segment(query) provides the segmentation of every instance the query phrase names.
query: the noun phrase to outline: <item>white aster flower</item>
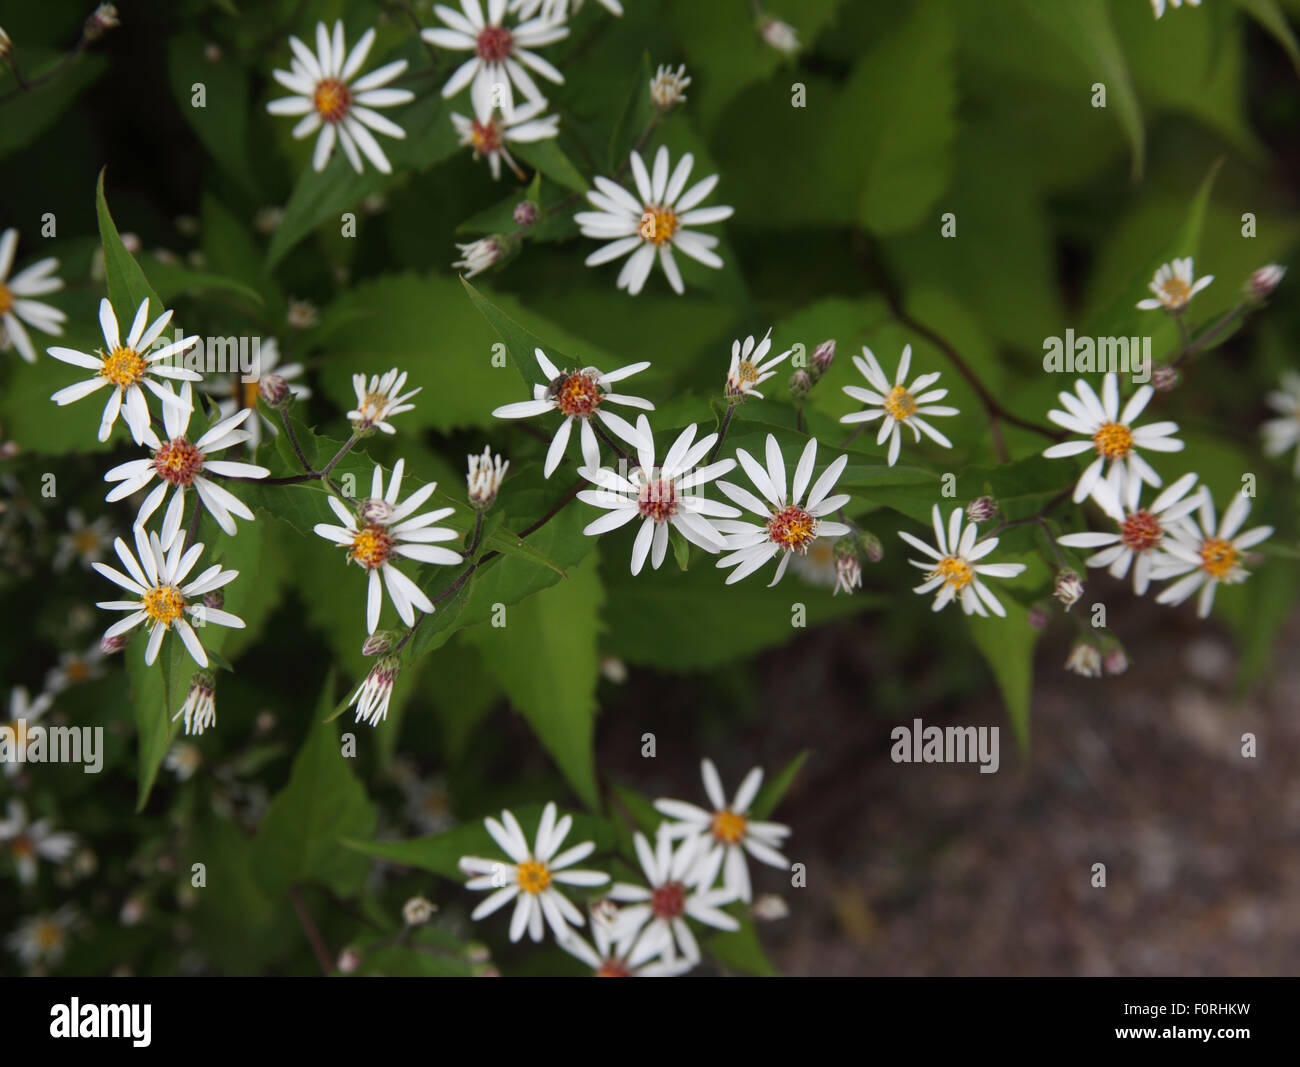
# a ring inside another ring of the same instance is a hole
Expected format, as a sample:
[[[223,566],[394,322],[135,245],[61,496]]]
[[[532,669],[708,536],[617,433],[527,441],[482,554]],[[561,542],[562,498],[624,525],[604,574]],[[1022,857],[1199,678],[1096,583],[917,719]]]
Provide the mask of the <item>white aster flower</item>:
[[[554,66],[536,54],[535,49],[554,43],[566,37],[570,30],[563,24],[565,16],[530,18],[512,26],[506,26],[507,0],[487,0],[488,8],[486,20],[479,0],[461,0],[461,12],[441,4],[436,4],[433,11],[446,26],[422,30],[421,36],[426,42],[454,51],[472,51],[474,55],[454,72],[441,91],[443,99],[451,97],[469,85],[474,114],[484,114],[496,105],[509,117],[515,108],[511,84],[530,101],[544,99],[528,69],[557,84],[564,84],[563,76]]]
[[[1280,456],[1294,448],[1296,452],[1292,473],[1300,479],[1300,403],[1300,374],[1289,370],[1283,372],[1279,389],[1267,394],[1267,403],[1280,417],[1266,421],[1261,428],[1264,441],[1263,447],[1266,455],[1273,457]]]
[[[481,455],[468,455],[467,489],[469,501],[476,508],[487,509],[494,503],[509,467],[509,461],[503,459],[501,455],[494,455],[487,445]]]
[[[869,348],[863,347],[864,359],[857,356],[852,357],[855,366],[873,388],[869,389],[851,385],[843,387],[845,395],[871,406],[863,410],[843,416],[839,421],[846,424],[863,423],[883,419],[877,438],[878,446],[889,439],[888,464],[894,466],[901,448],[901,426],[905,425],[913,432],[915,441],[919,442],[922,432],[944,448],[952,448],[952,442],[922,417],[951,416],[959,415],[959,410],[950,406],[939,406],[934,403],[947,396],[948,390],[944,388],[925,391],[940,378],[940,371],[918,376],[909,387],[906,382],[911,360],[911,344],[904,347],[895,378],[892,384]]]
[[[1193,296],[1214,281],[1213,274],[1194,280],[1192,257],[1185,257],[1163,265],[1158,269],[1149,287],[1156,296],[1139,301],[1136,307],[1143,310],[1163,309],[1172,313],[1180,313],[1187,305]]]
[[[1198,477],[1196,473],[1188,473],[1162,491],[1148,508],[1135,507],[1126,509],[1121,502],[1107,498],[1105,511],[1118,525],[1115,533],[1089,532],[1065,535],[1057,539],[1060,544],[1075,548],[1102,548],[1085,561],[1088,567],[1109,567],[1111,576],[1122,579],[1133,569],[1133,588],[1137,595],[1145,594],[1157,566],[1167,558],[1163,550],[1165,534],[1180,520],[1200,506],[1205,487],[1188,496]]]
[[[1156,20],[1161,18],[1165,12],[1166,8],[1166,0],[1151,0]],[[1183,0],[1168,0],[1168,3],[1174,8],[1180,8]],[[1191,6],[1199,6],[1202,0],[1185,0]]]
[[[949,520],[946,533],[938,505],[933,505],[932,514],[937,550],[907,532],[901,531],[898,536],[929,558],[926,562],[909,560],[910,564],[926,572],[926,581],[913,591],[923,595],[938,589],[932,608],[937,612],[958,597],[965,613],[987,616],[989,610],[1001,617],[1005,617],[1005,610],[980,577],[1008,578],[1017,576],[1026,569],[1024,564],[978,563],[997,547],[999,538],[991,537],[977,542],[978,530],[975,523],[963,524],[964,515],[961,507],[954,508]]]
[[[397,60],[384,65],[362,77],[356,78],[375,40],[376,30],[368,29],[350,51],[346,50],[343,21],[337,20],[332,35],[324,22],[316,23],[316,53],[295,36],[288,37],[293,54],[290,71],[273,70],[275,81],[295,95],[270,101],[266,109],[274,115],[303,116],[293,130],[293,137],[300,140],[320,130],[313,152],[313,170],[322,171],[330,159],[337,139],[356,173],[363,172],[362,153],[382,173],[391,173],[391,165],[371,130],[399,140],[407,136],[402,127],[372,110],[409,103],[415,94],[405,89],[382,88],[405,71],[407,60]]]
[[[607,917],[594,909],[589,917],[594,945],[576,933],[572,933],[560,946],[591,969],[594,977],[657,977],[680,976],[693,968],[692,960],[680,957],[669,963],[662,958],[662,947],[654,937],[639,937],[628,943],[615,943],[614,933],[618,912],[615,908],[613,917]]]
[[[1133,425],[1155,393],[1150,385],[1140,386],[1121,411],[1117,375],[1111,371],[1104,378],[1101,400],[1084,378],[1077,379],[1075,397],[1064,391],[1057,395],[1065,410],[1053,410],[1048,413],[1049,420],[1085,438],[1052,445],[1041,454],[1049,458],[1073,456],[1092,450],[1098,456],[1085,470],[1076,484],[1072,499],[1078,504],[1090,495],[1104,507],[1107,499],[1120,501],[1130,510],[1134,509],[1143,482],[1157,488],[1163,484],[1159,475],[1139,454],[1139,449],[1161,452],[1177,452],[1184,448],[1184,442],[1171,436],[1178,431],[1178,425],[1170,420],[1139,427]]]
[[[527,102],[515,109],[511,117],[498,116],[492,108],[471,119],[453,111],[450,116],[461,146],[472,147],[475,160],[486,156],[494,180],[500,180],[502,160],[522,181],[525,177],[507,148],[509,142],[530,143],[558,136],[558,115],[544,115],[548,102],[544,99]]]
[[[554,20],[558,19],[562,20],[582,9],[584,0],[510,0],[510,10],[518,14],[521,19],[528,19],[541,12],[542,17]],[[597,0],[601,5],[612,14],[620,17],[624,12],[619,0]]]
[[[96,644],[81,652],[70,651],[60,654],[58,665],[47,673],[45,687],[50,694],[57,694],[71,687],[89,682],[102,676],[104,651]]]
[[[0,740],[4,741],[10,755],[2,762],[5,775],[12,777],[18,775],[20,768],[20,753],[25,754],[31,726],[38,722],[51,706],[53,697],[48,693],[42,693],[34,700],[30,699],[27,688],[18,685],[10,691],[8,721],[0,722]]]
[[[237,532],[234,515],[252,522],[255,514],[229,491],[208,476],[262,479],[271,474],[269,468],[241,462],[211,459],[211,455],[247,440],[247,434],[237,428],[253,413],[247,408],[219,421],[191,443],[187,433],[193,409],[191,386],[184,382],[179,397],[184,406],[163,405],[163,419],[167,440],[161,440],[150,426],[145,426],[144,441],[152,450],[152,457],[125,462],[107,471],[103,480],[117,483],[105,497],[111,503],[138,492],[156,478],[159,482],[142,502],[134,523],[142,527],[163,503],[170,488],[173,492],[162,522],[160,542],[164,550],[169,549],[181,526],[187,487],[193,487],[205,509],[227,535],[234,536]]]
[[[1272,526],[1261,526],[1239,533],[1251,509],[1251,499],[1242,493],[1237,494],[1216,528],[1215,510],[1211,496],[1207,491],[1203,496],[1195,520],[1189,516],[1172,527],[1164,543],[1166,557],[1152,576],[1158,580],[1177,578],[1156,597],[1158,603],[1176,605],[1182,603],[1199,590],[1198,617],[1205,618],[1210,614],[1218,585],[1243,583],[1250,575],[1242,566],[1245,551],[1269,538],[1273,532]]]
[[[738,339],[733,341],[731,358],[725,388],[725,396],[733,398],[742,398],[752,396],[762,399],[764,395],[757,391],[757,386],[774,376],[776,367],[791,354],[792,349],[767,358],[772,346],[770,338],[772,330],[770,326],[762,340],[756,343],[754,335],[747,336],[743,342]]]
[[[95,377],[57,391],[50,399],[61,406],[77,401],[108,385],[114,387],[101,419],[98,440],[106,442],[118,415],[121,411],[136,444],[144,443],[151,418],[142,385],[150,390],[166,405],[184,406],[176,395],[162,386],[153,376],[196,382],[203,376],[194,371],[160,362],[189,348],[200,339],[197,335],[181,339],[149,352],[171,320],[172,310],[166,310],[146,329],[149,302],[147,298],[141,302],[124,344],[120,336],[118,322],[110,301],[106,297],[100,302],[99,317],[106,348],[91,355],[63,347],[52,347],[47,350],[50,355],[64,362],[96,372]]]
[[[320,316],[318,307],[308,299],[296,299],[291,296],[287,300],[286,322],[295,329],[309,329],[318,324]]]
[[[157,534],[136,526],[134,531],[137,553],[135,557],[121,537],[115,539],[115,550],[127,573],[102,563],[94,563],[94,570],[140,599],[98,602],[97,606],[104,610],[129,612],[125,617],[105,631],[105,638],[116,637],[143,622],[150,633],[144,661],[151,666],[155,661],[167,630],[174,628],[194,660],[202,667],[208,667],[208,658],[200,640],[186,617],[192,617],[199,626],[211,623],[232,628],[245,628],[243,620],[229,612],[191,601],[228,584],[240,573],[213,564],[188,583],[182,584],[202,554],[205,545],[199,543],[185,550],[185,534],[177,535],[168,551],[164,552]]]
[[[701,863],[702,837],[689,836],[674,848],[673,837],[661,831],[653,851],[644,835],[638,832],[633,840],[647,882],[645,886],[623,883],[613,884],[608,895],[611,900],[628,903],[615,918],[613,933],[620,955],[630,954],[635,942],[643,956],[661,955],[664,962],[672,966],[680,960],[693,965],[701,960],[700,948],[686,920],[693,919],[708,927],[728,931],[739,930],[740,922],[720,909],[738,898],[732,888],[712,888],[722,859],[721,853],[707,855],[703,871]]]
[[[375,726],[386,719],[394,684],[401,670],[397,658],[385,657],[374,666],[349,700],[348,706],[357,708],[355,721]]]
[[[372,376],[368,383],[365,374],[352,374],[357,407],[346,414],[352,420],[354,431],[363,433],[374,428],[391,435],[397,432],[388,420],[398,415],[414,409],[415,405],[407,401],[422,390],[418,387],[404,394],[401,391],[407,379],[407,372],[398,372],[397,368],[393,368],[381,376]]]
[[[416,926],[425,924],[430,920],[436,910],[436,906],[426,898],[418,896],[407,900],[403,906],[402,912],[404,921],[408,926]]]
[[[472,278],[488,269],[498,262],[504,253],[506,242],[496,234],[467,243],[455,243],[462,257],[452,263],[452,267],[463,271],[466,278]]]
[[[35,884],[38,873],[38,861],[43,859],[57,866],[65,863],[76,848],[76,837],[70,833],[53,831],[48,817],[29,822],[26,806],[21,799],[12,799],[8,801],[7,817],[0,821],[0,843],[6,846],[12,857],[21,883],[25,885]]]
[[[55,571],[64,571],[75,558],[87,570],[93,562],[103,558],[112,542],[113,524],[109,516],[101,516],[87,523],[82,512],[75,508],[68,511],[68,531],[60,535],[58,545],[52,561]]]
[[[761,518],[761,525],[748,520],[719,519],[714,526],[728,536],[726,548],[733,551],[717,561],[718,568],[735,567],[725,582],[730,585],[748,576],[779,554],[781,558],[770,586],[778,584],[793,554],[805,554],[818,537],[838,537],[850,532],[848,525],[823,518],[849,503],[849,494],[829,495],[848,462],[847,454],[830,463],[809,490],[816,459],[817,439],[809,439],[797,464],[792,486],[788,486],[784,459],[774,435],[766,437],[766,470],[742,448],[735,455],[762,498],[724,480],[717,483],[719,490],[736,504]],[[806,489],[808,493],[806,503],[801,503]]]
[[[1065,669],[1082,677],[1095,678],[1101,677],[1103,673],[1103,661],[1099,650],[1091,642],[1084,640],[1080,640],[1073,645],[1064,665]]]
[[[32,298],[62,289],[64,282],[51,274],[59,267],[59,261],[51,257],[42,259],[10,278],[9,273],[14,261],[18,237],[17,229],[8,228],[0,236],[0,333],[6,336],[26,362],[35,363],[36,351],[24,324],[31,326],[46,334],[60,335],[67,316],[61,310]]]
[[[188,781],[202,764],[202,753],[198,745],[188,742],[178,742],[170,748],[164,758],[163,766],[174,774],[178,781]]]
[[[752,889],[745,853],[768,866],[788,870],[789,862],[779,850],[791,830],[783,824],[754,820],[749,813],[764,778],[760,767],[751,768],[728,805],[716,766],[706,757],[701,765],[703,783],[711,808],[707,810],[680,800],[660,799],[655,802],[656,810],[674,820],[664,831],[667,837],[695,840],[699,847],[697,868],[692,874],[692,883],[707,889],[711,887],[718,871],[722,871],[725,890],[747,904],[752,898]]]
[[[560,372],[539,347],[533,352],[548,385],[533,385],[534,399],[500,406],[491,413],[497,418],[526,418],[557,410],[565,417],[549,446],[543,474],[549,479],[563,456],[576,418],[581,424],[581,450],[585,466],[593,470],[600,467],[600,451],[596,433],[591,421],[593,417],[624,441],[639,449],[651,445],[635,427],[625,419],[604,408],[607,402],[653,411],[653,403],[638,397],[608,392],[608,386],[650,367],[648,360],[631,364],[608,373],[602,373],[593,367]]]
[[[673,248],[713,269],[722,268],[723,261],[713,250],[720,241],[716,236],[701,233],[691,227],[720,222],[734,214],[730,206],[698,207],[718,183],[716,173],[685,189],[695,158],[685,153],[671,173],[668,148],[660,146],[650,172],[639,153],[634,150],[630,157],[637,195],[602,175],[593,179],[596,188],[587,192],[587,200],[599,210],[574,214],[583,235],[608,242],[585,259],[586,266],[595,266],[628,256],[617,278],[617,287],[635,296],[641,291],[657,258],[672,289],[680,295],[685,289],[673,252]]]
[[[397,460],[385,495],[382,466],[375,465],[370,498],[359,502],[355,513],[332,494],[327,501],[343,526],[320,523],[313,528],[318,535],[348,549],[347,558],[369,572],[367,607],[367,633],[376,632],[382,601],[381,579],[402,621],[410,627],[415,621],[415,609],[428,614],[435,609],[431,600],[412,580],[394,567],[391,561],[395,556],[437,565],[450,565],[462,562],[461,554],[433,543],[458,539],[458,531],[432,525],[452,514],[455,508],[447,507],[417,515],[413,514],[433,495],[437,483],[429,482],[399,504],[398,500],[405,459]]]
[[[216,724],[215,696],[215,686],[213,677],[208,672],[196,672],[192,676],[185,700],[181,707],[172,718],[173,721],[183,716],[185,735],[202,735],[206,729]]]
[[[243,381],[237,376],[227,376],[221,379],[205,381],[197,388],[219,399],[218,410],[223,417],[229,417],[244,409],[255,411],[257,417],[250,417],[241,429],[247,436],[247,445],[250,450],[256,450],[264,432],[275,437],[279,428],[258,408],[261,380],[273,374],[284,380],[292,397],[301,400],[309,398],[312,394],[310,388],[298,381],[306,372],[302,363],[281,364],[278,343],[274,338],[265,338],[260,341],[258,365],[255,369],[259,378],[250,382]]]
[[[691,84],[691,78],[686,75],[686,67],[682,63],[675,72],[671,65],[660,65],[657,69],[656,74],[650,83],[650,93],[653,104],[661,111],[667,111],[686,101],[684,90]]]
[[[725,538],[710,522],[709,516],[731,518],[741,515],[735,507],[700,496],[698,488],[735,468],[735,460],[728,459],[697,469],[696,465],[707,456],[719,436],[714,432],[696,443],[697,424],[691,424],[680,434],[663,459],[662,466],[656,467],[652,431],[645,414],[638,417],[638,432],[650,444],[636,448],[639,465],[625,475],[607,468],[581,468],[579,474],[600,488],[578,492],[579,500],[608,512],[585,527],[583,533],[593,536],[620,528],[638,517],[642,520],[632,551],[631,574],[639,574],[648,556],[654,569],[658,569],[666,556],[671,526],[689,541],[715,554],[725,548]]]
[[[582,926],[583,915],[556,886],[594,887],[610,881],[604,872],[571,869],[573,865],[595,852],[595,842],[585,842],[558,852],[573,823],[571,814],[557,819],[557,806],[551,801],[543,810],[532,850],[513,812],[503,810],[501,822],[488,816],[483,823],[509,861],[469,856],[460,859],[460,868],[470,877],[466,887],[471,890],[494,890],[470,915],[477,922],[515,900],[509,932],[511,942],[519,941],[526,930],[533,942],[541,942],[545,921],[561,944],[571,935],[571,926]]]
[[[71,934],[80,923],[79,913],[73,905],[68,904],[51,913],[44,913],[21,920],[15,931],[6,940],[7,945],[28,967],[43,963],[57,966],[63,959],[67,950]]]

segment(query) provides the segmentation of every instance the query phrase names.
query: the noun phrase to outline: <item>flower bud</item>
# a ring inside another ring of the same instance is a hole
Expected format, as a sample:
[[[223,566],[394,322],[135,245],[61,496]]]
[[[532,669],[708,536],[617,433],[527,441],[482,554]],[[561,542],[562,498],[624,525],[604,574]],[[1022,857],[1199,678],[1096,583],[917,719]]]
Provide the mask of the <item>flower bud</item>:
[[[1041,604],[1037,604],[1030,608],[1027,614],[1027,621],[1029,626],[1034,630],[1038,632],[1044,631],[1047,627],[1050,620],[1049,614],[1045,607]]]
[[[392,648],[392,635],[386,631],[379,631],[367,637],[363,644],[362,654],[369,657],[386,654]]]
[[[9,55],[12,50],[12,41],[8,34],[0,26],[0,59],[3,59]]]
[[[421,895],[407,900],[403,907],[403,918],[408,926],[416,926],[428,923],[437,907]]]
[[[101,640],[99,645],[100,651],[106,655],[110,655],[119,652],[126,647],[133,635],[134,631],[127,632],[118,634],[111,637],[105,637]]]
[[[793,396],[799,399],[806,397],[813,384],[812,378],[806,370],[800,368],[792,374],[789,385],[790,390]]]
[[[786,901],[777,894],[764,894],[756,899],[751,908],[751,913],[756,920],[768,922],[783,919],[789,916],[790,910]]]
[[[878,563],[883,557],[883,545],[877,536],[869,532],[863,531],[858,534],[858,549],[867,560],[872,563]]]
[[[536,223],[539,217],[538,205],[529,200],[524,200],[517,204],[513,210],[513,221],[521,228],[527,228]]]
[[[500,261],[508,247],[506,239],[503,235],[494,235],[466,244],[455,244],[461,253],[461,258],[452,263],[452,268],[463,270],[466,278],[471,278],[485,271]]]
[[[108,30],[117,27],[120,23],[115,5],[111,3],[101,3],[87,19],[84,25],[83,34],[87,41],[95,40]]]
[[[365,523],[369,525],[385,525],[391,521],[394,511],[394,506],[382,498],[367,498],[358,505],[358,516]]]
[[[258,387],[261,398],[270,408],[280,408],[290,396],[289,386],[283,377],[273,372],[260,378]]]
[[[791,55],[798,51],[800,44],[795,29],[787,23],[779,19],[769,16],[765,16],[760,20],[758,28],[762,39],[772,48],[784,54]]]
[[[970,502],[966,508],[966,517],[969,522],[977,524],[988,521],[997,515],[999,510],[997,502],[991,496],[982,496]]]
[[[207,608],[215,610],[221,610],[224,606],[224,592],[218,589],[204,595],[204,604]]]
[[[1150,385],[1158,392],[1170,391],[1179,385],[1181,381],[1181,373],[1175,368],[1171,366],[1155,367],[1152,372]]]
[[[1061,570],[1057,575],[1053,595],[1062,604],[1067,612],[1080,598],[1084,591],[1084,585],[1078,575],[1073,570]]]
[[[1253,303],[1262,303],[1271,295],[1286,274],[1286,268],[1277,264],[1269,264],[1252,272],[1244,288],[1244,296]]]
[[[830,367],[834,360],[836,349],[836,342],[833,338],[818,344],[811,357],[811,364],[817,376],[824,374]]]
[[[691,80],[686,74],[686,67],[682,63],[675,72],[670,66],[660,65],[650,83],[650,94],[653,104],[659,110],[665,113],[686,100],[683,90],[690,84]]]
[[[1116,675],[1124,673],[1129,668],[1129,660],[1122,646],[1116,645],[1105,654],[1102,661],[1105,673],[1109,675]]]
[[[349,947],[342,950],[339,954],[336,965],[338,970],[342,973],[347,974],[355,973],[361,965],[361,958],[356,951]]]
[[[1091,643],[1085,640],[1079,640],[1072,648],[1065,664],[1066,669],[1081,676],[1093,678],[1100,677],[1102,673],[1102,658],[1096,647]]]

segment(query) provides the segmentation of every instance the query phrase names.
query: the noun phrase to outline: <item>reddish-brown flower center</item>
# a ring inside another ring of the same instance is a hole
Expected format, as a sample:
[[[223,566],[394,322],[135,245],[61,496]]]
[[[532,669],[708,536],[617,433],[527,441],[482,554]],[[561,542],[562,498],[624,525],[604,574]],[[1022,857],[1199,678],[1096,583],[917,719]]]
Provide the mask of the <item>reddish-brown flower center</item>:
[[[675,483],[667,478],[648,482],[640,487],[638,498],[638,511],[641,516],[650,518],[659,523],[666,522],[678,511],[678,498]]]
[[[624,961],[612,957],[603,961],[600,966],[595,972],[595,977],[631,977],[631,970]]]
[[[159,477],[174,485],[188,486],[192,484],[195,477],[203,470],[204,454],[184,437],[178,437],[164,444],[154,452],[153,464]]]
[[[602,395],[599,385],[594,376],[580,371],[575,371],[552,383],[551,389],[558,402],[559,409],[567,416],[590,417],[600,405]]]
[[[513,37],[511,31],[503,26],[489,25],[479,32],[476,45],[476,51],[479,58],[488,63],[500,63],[510,56],[513,50]]]
[[[16,859],[24,859],[29,858],[35,855],[35,848],[30,838],[20,832],[10,843],[10,848],[12,853]]]
[[[13,298],[9,289],[4,285],[0,283],[0,315],[7,313],[11,308],[13,304]]]
[[[348,112],[351,102],[351,93],[346,84],[337,79],[327,78],[317,84],[313,98],[313,105],[323,121],[334,123],[341,121]]]
[[[813,515],[804,509],[791,504],[773,515],[766,523],[770,540],[784,549],[804,554],[816,538],[817,520]]]
[[[1159,521],[1149,512],[1143,509],[1130,514],[1120,525],[1120,535],[1122,543],[1136,552],[1143,552],[1153,548],[1160,544],[1163,531]]]
[[[502,146],[502,138],[501,131],[496,122],[491,119],[485,124],[476,119],[472,121],[471,134],[471,140],[476,153],[484,155],[499,151]]]
[[[656,918],[663,920],[671,920],[680,917],[685,911],[686,887],[680,883],[669,881],[653,890],[650,902],[651,911]]]

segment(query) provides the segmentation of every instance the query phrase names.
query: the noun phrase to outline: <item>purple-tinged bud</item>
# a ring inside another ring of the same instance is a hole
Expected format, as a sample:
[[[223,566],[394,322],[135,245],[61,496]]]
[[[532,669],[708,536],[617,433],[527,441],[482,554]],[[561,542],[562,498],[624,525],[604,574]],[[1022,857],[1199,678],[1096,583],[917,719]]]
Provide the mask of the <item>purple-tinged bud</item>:
[[[1270,296],[1280,283],[1285,275],[1287,268],[1277,264],[1269,264],[1253,272],[1248,279],[1244,292],[1247,299],[1255,303],[1262,303]]]
[[[361,964],[361,958],[357,952],[351,948],[344,948],[339,954],[336,965],[338,970],[342,973],[349,974],[355,973],[359,968]]]
[[[1175,368],[1171,366],[1155,367],[1152,372],[1150,385],[1158,392],[1167,392],[1178,386],[1181,381],[1181,373]]]
[[[970,502],[966,508],[966,517],[969,522],[977,524],[988,521],[997,515],[999,510],[997,502],[991,496],[982,496]]]
[[[513,211],[513,221],[521,228],[529,228],[538,221],[539,215],[538,205],[529,200],[524,200],[517,204]]]
[[[880,562],[883,557],[883,545],[877,536],[869,532],[864,531],[858,534],[858,548],[868,561],[874,564]]]
[[[262,377],[259,381],[259,392],[263,400],[269,407],[278,408],[282,406],[290,396],[290,389],[285,379],[277,374],[271,373]]]
[[[392,635],[386,631],[379,631],[367,637],[363,644],[362,654],[369,657],[386,654],[392,647]]]
[[[224,606],[224,594],[222,590],[218,589],[204,595],[204,603],[207,608],[215,610],[221,610]]]
[[[818,344],[811,357],[811,364],[818,376],[824,374],[830,367],[834,360],[836,349],[836,342],[833,338]]]
[[[381,498],[367,498],[360,503],[358,509],[358,516],[365,523],[369,525],[385,525],[391,521],[395,510],[392,504]]]
[[[1106,674],[1111,675],[1123,674],[1128,668],[1130,662],[1122,646],[1117,645],[1106,653],[1102,662]]]
[[[102,653],[106,655],[110,655],[122,651],[130,641],[134,633],[134,630],[108,637],[104,637],[100,642],[99,648]]]
[[[799,369],[792,374],[789,385],[790,390],[793,396],[799,399],[806,397],[813,385],[813,379],[805,369]]]
[[[1030,608],[1027,614],[1027,621],[1029,626],[1034,630],[1038,632],[1044,631],[1048,626],[1050,619],[1049,613],[1045,607],[1041,604],[1037,604]]]

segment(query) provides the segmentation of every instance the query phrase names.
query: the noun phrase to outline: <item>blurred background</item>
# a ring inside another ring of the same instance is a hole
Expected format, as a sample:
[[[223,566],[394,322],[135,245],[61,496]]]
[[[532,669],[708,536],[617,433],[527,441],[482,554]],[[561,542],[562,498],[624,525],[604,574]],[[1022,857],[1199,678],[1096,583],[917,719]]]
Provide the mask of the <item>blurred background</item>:
[[[1150,410],[1178,421],[1188,448],[1166,472],[1198,471],[1221,502],[1252,472],[1260,484],[1251,519],[1279,531],[1247,584],[1221,590],[1212,619],[1158,605],[1098,571],[1072,613],[1051,599],[1052,565],[1028,527],[1003,546],[1031,568],[1007,587],[1007,628],[989,632],[914,595],[898,529],[922,535],[934,485],[856,486],[853,516],[885,545],[854,596],[835,596],[824,551],[770,592],[756,579],[725,590],[709,561],[630,578],[630,537],[603,538],[566,583],[526,601],[508,647],[470,626],[402,675],[390,716],[355,761],[365,814],[340,812],[357,837],[394,841],[444,831],[510,805],[554,800],[580,811],[579,793],[529,723],[571,711],[589,736],[599,785],[702,802],[699,759],[712,757],[730,790],[754,764],[773,775],[803,759],[773,818],[793,827],[789,858],[807,865],[807,887],[755,865],[758,944],[719,946],[705,972],[813,974],[1287,974],[1300,964],[1300,721],[1297,717],[1296,486],[1289,457],[1265,458],[1258,434],[1281,371],[1298,366],[1291,276],[1268,307],[1194,362]],[[1006,409],[1040,424],[1068,379],[1042,373],[1045,337],[1150,334],[1158,360],[1177,343],[1163,315],[1133,310],[1160,262],[1184,254],[1217,278],[1188,313],[1195,327],[1229,312],[1255,268],[1291,261],[1300,235],[1300,0],[1210,0],[1155,16],[1148,0],[907,0],[903,2],[626,0],[622,19],[587,0],[568,39],[546,51],[567,79],[551,93],[565,153],[585,176],[616,169],[619,117],[659,62],[688,65],[688,100],[653,136],[721,178],[712,199],[737,209],[720,232],[724,270],[685,267],[685,297],[655,279],[635,300],[614,289],[614,267],[584,268],[593,244],[562,224],[474,284],[542,339],[601,368],[651,359],[638,384],[671,426],[710,419],[734,339],[773,328],[777,349],[837,340],[837,362],[805,404],[828,456],[841,439],[851,355],[869,344],[888,369],[911,342],[916,370],[940,370],[962,415],[943,427],[957,449],[904,446],[902,469],[957,473],[957,504],[991,491],[1011,515],[1070,484],[1069,462],[1036,460],[1044,439],[1003,423],[1012,466],[999,468],[980,398],[932,339],[950,344]],[[422,49],[413,26],[434,23],[429,2],[126,2],[108,30],[36,94],[0,72],[0,226],[19,229],[18,265],[58,255],[69,346],[92,348],[100,296],[94,190],[100,167],[116,225],[186,332],[275,336],[286,359],[307,365],[306,421],[340,437],[354,372],[406,368],[425,391],[396,439],[365,443],[375,462],[397,459],[459,493],[465,455],[490,442],[532,493],[545,443],[487,416],[518,393],[486,361],[496,336],[467,298],[450,263],[525,187],[458,150],[437,91],[454,66]],[[77,836],[76,852],[26,887],[0,845],[0,937],[31,917],[76,907],[63,958],[33,965],[0,951],[0,974],[313,974],[345,947],[369,945],[362,973],[581,973],[559,950],[508,946],[503,923],[470,924],[471,895],[428,870],[350,853],[291,899],[252,855],[315,715],[364,674],[361,580],[329,549],[263,513],[249,534],[244,630],[225,645],[217,730],[174,744],[141,810],[136,707],[120,657],[96,657],[104,582],[83,563],[129,525],[128,508],[103,503],[102,470],[135,455],[123,438],[97,445],[90,413],[47,401],[72,375],[45,355],[32,366],[0,352],[0,694],[55,692],[49,722],[103,725],[109,742],[102,776],[53,766],[0,778],[0,807],[14,799]],[[390,178],[331,169],[344,199],[306,210],[310,147],[264,110],[289,36],[332,18],[381,31],[371,62],[406,56],[417,101],[398,116],[413,133]],[[1001,770],[890,762],[890,728],[913,722],[1001,726]],[[19,69],[30,79],[75,46],[93,4],[0,2]],[[1130,666],[1123,674],[1084,679],[1063,666],[1098,600]],[[735,439],[795,420],[785,372],[736,419]],[[422,893],[440,907],[422,955],[390,947],[403,900]],[[762,40],[755,11],[788,20],[802,45],[789,57]],[[198,857],[234,881],[196,890],[188,873]],[[1058,531],[1088,529],[1089,511],[1064,506]],[[339,238],[341,210],[357,211],[358,237]],[[807,604],[808,627],[790,627],[792,599]],[[549,162],[543,203],[565,193]],[[194,82],[207,85],[208,108],[189,106]],[[41,237],[43,213],[57,213],[57,237]],[[579,537],[575,514],[549,536]],[[1092,864],[1106,864],[1107,888],[1092,887]],[[1258,738],[1258,756],[1241,758],[1245,732]]]

